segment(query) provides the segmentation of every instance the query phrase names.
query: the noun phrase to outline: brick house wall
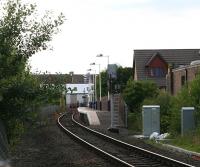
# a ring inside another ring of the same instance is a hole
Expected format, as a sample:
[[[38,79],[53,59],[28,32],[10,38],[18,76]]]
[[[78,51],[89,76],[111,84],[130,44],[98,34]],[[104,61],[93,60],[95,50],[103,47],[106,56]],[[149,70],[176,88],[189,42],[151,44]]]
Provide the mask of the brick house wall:
[[[171,73],[173,79],[172,83],[173,91],[171,93],[174,95],[176,95],[181,89],[184,85],[185,84],[193,80],[200,71],[200,64],[196,64],[198,65],[190,65],[182,67],[172,70],[172,75]]]
[[[173,93],[174,95],[178,93],[178,91],[180,91],[183,86],[181,82],[182,75],[183,76],[187,77],[186,76],[186,72],[185,69],[181,69],[179,70],[173,71]]]
[[[188,81],[189,81],[193,80],[200,71],[200,64],[198,65],[191,67],[193,68],[188,68]]]

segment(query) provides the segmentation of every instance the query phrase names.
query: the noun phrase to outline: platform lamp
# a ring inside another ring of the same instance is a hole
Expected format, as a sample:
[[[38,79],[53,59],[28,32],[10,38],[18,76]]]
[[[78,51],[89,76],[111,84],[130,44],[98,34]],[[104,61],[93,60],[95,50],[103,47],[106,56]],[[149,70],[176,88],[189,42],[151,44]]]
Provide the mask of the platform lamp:
[[[102,107],[101,106],[101,77],[100,64],[97,64],[94,62],[89,65],[98,65],[99,69],[99,99],[100,109],[100,111]]]
[[[93,98],[94,96],[93,101],[95,103],[97,98],[96,97],[96,70],[89,69],[86,71],[94,71],[93,77],[94,91]],[[95,106],[94,105],[94,107],[95,107]]]
[[[108,71],[109,61],[109,56],[107,54],[106,56],[102,54],[97,54],[99,55],[95,56],[100,58],[103,57],[107,57],[107,69]],[[110,93],[108,88],[108,96],[107,94],[108,98],[108,110],[110,110]]]

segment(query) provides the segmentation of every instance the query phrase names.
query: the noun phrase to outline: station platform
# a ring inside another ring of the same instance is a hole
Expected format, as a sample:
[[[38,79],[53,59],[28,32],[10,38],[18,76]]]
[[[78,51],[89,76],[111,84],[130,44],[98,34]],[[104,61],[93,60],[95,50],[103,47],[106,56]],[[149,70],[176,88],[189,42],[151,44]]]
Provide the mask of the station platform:
[[[89,125],[100,125],[100,121],[97,115],[97,112],[100,112],[98,110],[94,110],[90,108],[86,107],[78,107],[78,112],[81,114],[83,114],[87,116],[88,121]]]

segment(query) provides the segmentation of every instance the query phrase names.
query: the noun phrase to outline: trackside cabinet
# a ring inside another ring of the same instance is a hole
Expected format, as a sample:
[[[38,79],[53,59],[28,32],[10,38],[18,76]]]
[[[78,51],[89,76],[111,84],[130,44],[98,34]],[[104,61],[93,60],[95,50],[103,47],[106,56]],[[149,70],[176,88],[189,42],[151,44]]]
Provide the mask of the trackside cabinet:
[[[194,130],[195,126],[194,115],[194,111],[195,111],[194,107],[182,107],[181,112],[181,132],[182,136],[186,133],[192,131],[190,130]]]
[[[158,105],[143,105],[142,110],[143,126],[143,135],[146,136],[150,136],[153,132],[157,132],[160,133],[160,106]]]

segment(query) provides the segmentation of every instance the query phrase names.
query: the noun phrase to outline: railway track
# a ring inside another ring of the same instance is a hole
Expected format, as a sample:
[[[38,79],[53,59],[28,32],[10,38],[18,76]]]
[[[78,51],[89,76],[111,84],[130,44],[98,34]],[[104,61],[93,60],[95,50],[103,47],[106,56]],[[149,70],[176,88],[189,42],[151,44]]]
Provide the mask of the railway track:
[[[98,154],[100,154],[105,158],[112,161],[112,163],[118,164],[119,166],[132,167],[147,167],[151,166],[154,167],[161,167],[159,166],[166,167],[192,167],[194,166],[160,155],[143,149],[118,140],[101,133],[88,128],[79,123],[75,120],[74,121],[73,114],[71,118],[71,114],[67,113],[68,114],[61,115],[58,119],[58,124],[63,131],[71,136],[80,142],[86,145],[91,149],[95,150]]]

